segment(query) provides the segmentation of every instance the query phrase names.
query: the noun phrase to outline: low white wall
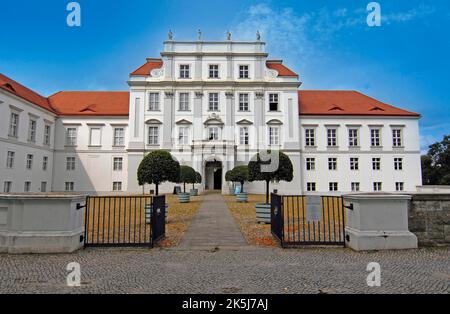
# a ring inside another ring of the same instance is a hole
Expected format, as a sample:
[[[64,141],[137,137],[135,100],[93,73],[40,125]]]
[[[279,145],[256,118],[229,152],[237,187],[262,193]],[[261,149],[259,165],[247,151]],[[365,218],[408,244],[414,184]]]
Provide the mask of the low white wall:
[[[439,194],[446,193],[450,193],[450,185],[445,186],[443,185],[439,186],[435,186],[429,185],[431,186],[417,186],[417,192],[422,193],[435,193]]]
[[[416,236],[408,230],[408,206],[411,196],[394,194],[381,194],[363,194],[345,195],[344,199],[347,206],[352,205],[354,209],[347,209],[346,238],[346,242],[347,246],[357,251],[376,250],[405,249],[412,249],[418,247],[418,241]]]
[[[31,194],[31,195],[0,195],[0,252],[7,253],[63,253],[72,252],[82,247],[84,243],[84,209],[77,209],[77,204],[85,205],[85,197],[80,195]]]

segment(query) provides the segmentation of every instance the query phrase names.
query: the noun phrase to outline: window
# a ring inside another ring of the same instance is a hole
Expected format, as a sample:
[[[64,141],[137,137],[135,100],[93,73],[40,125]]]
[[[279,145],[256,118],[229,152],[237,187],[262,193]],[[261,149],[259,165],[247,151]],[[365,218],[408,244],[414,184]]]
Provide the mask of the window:
[[[101,146],[101,128],[97,127],[94,127],[90,128],[90,146]]]
[[[31,190],[31,182],[27,181],[26,181],[24,185],[24,192],[30,192]]]
[[[40,192],[44,193],[47,192],[47,182],[41,182],[41,187]]]
[[[350,170],[359,170],[359,158],[350,158]]]
[[[337,158],[328,158],[328,169],[331,170],[337,170]]]
[[[180,78],[182,79],[186,79],[190,78],[190,65],[180,65]]]
[[[404,182],[397,182],[395,183],[396,187],[396,191],[399,192],[404,191]]]
[[[269,126],[269,145],[272,146],[280,145],[280,133],[279,135],[280,130],[279,127],[275,127],[271,126],[270,128]]]
[[[36,132],[37,122],[35,120],[31,119],[30,118],[29,125],[29,130],[28,137],[28,141],[32,143],[36,143]]]
[[[314,182],[308,182],[307,185],[307,191],[310,192],[315,192],[316,190],[316,183]]]
[[[240,127],[240,141],[239,141],[241,145],[249,145],[249,131],[248,127]]]
[[[307,147],[314,147],[315,145],[315,129],[306,129],[305,132],[305,143]]]
[[[327,129],[327,143],[328,147],[336,147],[337,145],[337,129]]]
[[[9,151],[7,153],[7,157],[6,168],[8,169],[12,169],[14,166],[15,152]]]
[[[159,103],[159,93],[150,93],[149,96],[149,111],[158,111],[160,110]]]
[[[249,111],[249,94],[245,93],[241,93],[240,95],[239,93],[239,111]]]
[[[69,171],[74,171],[75,169],[75,157],[66,157],[66,170]]]
[[[402,147],[402,129],[394,129],[392,130],[393,138],[393,147]]]
[[[209,78],[214,79],[218,79],[219,77],[219,65],[209,65]]]
[[[148,144],[151,145],[158,145],[159,143],[159,127],[155,126],[149,126],[148,129]]]
[[[218,140],[219,138],[219,132],[218,127],[210,127],[208,130],[209,134],[208,135],[208,139],[211,141]]]
[[[370,130],[371,134],[371,146],[374,147],[379,147],[381,146],[380,133],[380,129],[372,129]]]
[[[358,147],[359,145],[358,132],[359,134],[358,129],[349,129],[349,146],[352,147]]]
[[[179,111],[189,111],[189,93],[180,93],[179,106]]]
[[[219,94],[217,93],[209,93],[209,111],[219,111]]]
[[[374,182],[373,184],[373,188],[374,192],[377,192],[382,191],[382,183],[380,182]]]
[[[239,78],[242,79],[248,79],[249,77],[249,66],[247,65],[240,65],[239,68]]]
[[[359,192],[360,190],[360,183],[358,182],[352,182],[351,185],[351,191],[354,192]]]
[[[66,133],[66,146],[76,146],[77,144],[77,129],[75,128],[67,128]]]
[[[68,192],[74,191],[74,182],[65,182],[65,191]]]
[[[124,146],[124,128],[114,128],[114,136],[113,145],[116,146]]]
[[[269,111],[278,111],[279,109],[279,95],[277,94],[269,94]]]
[[[47,170],[48,166],[48,158],[49,157],[45,156],[43,158],[42,166],[42,170],[45,171]]]
[[[179,130],[179,144],[182,145],[189,145],[189,127],[180,127]]]
[[[19,118],[19,114],[14,112],[12,112],[10,118],[9,136],[18,138],[18,132]]]
[[[122,182],[113,182],[113,191],[122,191]]]
[[[113,158],[113,170],[116,171],[122,171],[123,167],[123,158],[121,157],[117,157]]]
[[[12,190],[12,182],[10,181],[5,181],[4,184],[4,193],[10,193]]]
[[[336,182],[330,182],[329,185],[329,191],[332,192],[337,192],[338,190],[338,183]]]
[[[48,146],[50,145],[51,133],[51,126],[49,125],[45,125],[44,130],[44,145]]]
[[[309,171],[315,170],[315,158],[306,158],[306,169]]]
[[[394,158],[394,169],[398,171],[403,170],[403,158]]]
[[[372,158],[372,164],[373,170],[381,170],[381,158]]]
[[[33,155],[29,154],[28,153],[26,160],[26,169],[31,170],[32,168],[33,159]]]

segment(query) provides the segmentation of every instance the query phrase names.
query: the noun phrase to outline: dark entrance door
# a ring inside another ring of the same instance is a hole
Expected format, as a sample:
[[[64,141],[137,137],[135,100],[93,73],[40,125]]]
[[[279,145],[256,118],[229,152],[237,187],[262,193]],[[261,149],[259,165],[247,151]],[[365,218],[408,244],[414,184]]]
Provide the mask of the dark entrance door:
[[[222,169],[216,169],[216,171],[214,173],[214,189],[217,190],[221,190],[222,188]]]

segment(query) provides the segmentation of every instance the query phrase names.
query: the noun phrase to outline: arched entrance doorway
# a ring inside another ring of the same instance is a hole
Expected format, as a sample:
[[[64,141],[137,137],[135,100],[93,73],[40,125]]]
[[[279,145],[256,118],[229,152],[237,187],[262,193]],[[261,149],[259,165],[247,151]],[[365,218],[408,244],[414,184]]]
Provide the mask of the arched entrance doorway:
[[[213,160],[209,161],[206,161],[205,168],[205,189],[208,190],[221,190],[222,188],[223,170],[223,166],[221,161]]]

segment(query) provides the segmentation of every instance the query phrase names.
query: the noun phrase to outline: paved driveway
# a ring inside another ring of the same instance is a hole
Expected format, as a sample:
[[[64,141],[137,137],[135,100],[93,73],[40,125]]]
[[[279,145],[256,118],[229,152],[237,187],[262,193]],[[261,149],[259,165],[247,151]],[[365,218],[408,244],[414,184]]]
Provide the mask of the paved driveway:
[[[178,293],[352,293],[450,293],[450,248],[440,249],[423,249],[415,251],[364,253],[358,253],[345,249],[316,249],[290,250],[247,247],[228,250],[198,250],[186,249],[156,250],[87,249],[74,254],[60,255],[0,255],[0,293]],[[83,285],[79,288],[70,288],[66,286],[66,267],[69,262],[79,262],[81,267]],[[366,267],[369,262],[379,262],[382,268],[382,286],[378,288],[369,288],[366,283],[367,272]]]

